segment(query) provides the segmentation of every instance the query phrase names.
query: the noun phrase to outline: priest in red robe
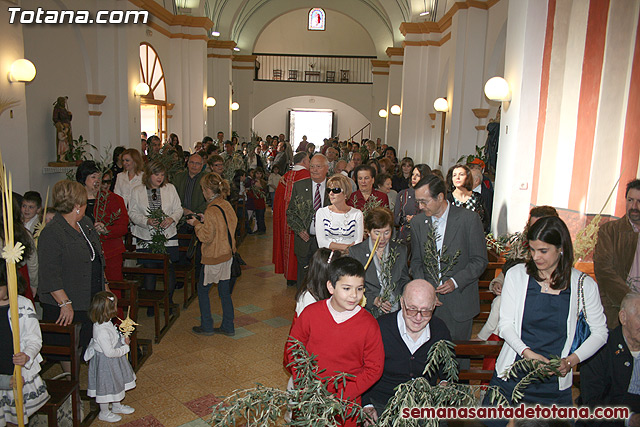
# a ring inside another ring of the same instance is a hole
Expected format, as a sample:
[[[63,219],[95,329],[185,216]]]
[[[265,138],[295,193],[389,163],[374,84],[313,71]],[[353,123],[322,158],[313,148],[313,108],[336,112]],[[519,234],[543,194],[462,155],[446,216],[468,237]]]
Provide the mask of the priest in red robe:
[[[273,256],[272,260],[275,266],[275,274],[284,274],[288,285],[295,286],[297,279],[297,259],[294,253],[294,233],[286,222],[286,212],[292,196],[293,184],[296,182],[310,177],[309,168],[309,157],[307,152],[299,152],[293,157],[294,165],[292,169],[284,175],[276,190],[273,208]]]

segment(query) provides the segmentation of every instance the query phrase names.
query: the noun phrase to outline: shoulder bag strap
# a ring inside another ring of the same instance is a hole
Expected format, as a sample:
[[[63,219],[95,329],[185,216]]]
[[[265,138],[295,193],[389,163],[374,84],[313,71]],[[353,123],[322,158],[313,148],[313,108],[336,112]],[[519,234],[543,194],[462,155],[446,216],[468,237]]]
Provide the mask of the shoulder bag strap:
[[[578,283],[578,314],[581,310],[582,311],[584,315],[586,321],[586,307],[584,297],[584,292],[583,285],[586,275],[585,273],[581,273]]]
[[[233,248],[231,235],[228,227],[228,223],[223,209],[218,205],[213,205],[218,208],[222,214],[226,225],[227,234],[228,236],[228,240],[231,250],[232,254],[234,253]]]

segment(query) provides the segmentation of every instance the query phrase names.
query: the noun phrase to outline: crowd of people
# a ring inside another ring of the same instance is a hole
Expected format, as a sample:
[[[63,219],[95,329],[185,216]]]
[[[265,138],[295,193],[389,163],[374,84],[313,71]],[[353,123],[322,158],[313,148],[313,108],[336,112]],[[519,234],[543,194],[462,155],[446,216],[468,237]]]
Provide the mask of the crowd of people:
[[[122,279],[124,236],[130,231],[137,251],[167,253],[170,262],[168,287],[171,301],[176,288],[175,265],[185,261],[179,250],[178,233],[195,235],[200,323],[191,329],[197,335],[235,335],[233,296],[237,228],[242,224],[248,233],[265,234],[267,207],[273,209],[273,259],[276,274],[284,274],[288,286],[297,286],[295,315],[290,334],[316,356],[319,367],[329,373],[339,371],[354,375],[347,382],[330,385],[330,391],[363,404],[371,422],[380,415],[396,386],[423,374],[429,349],[440,339],[471,340],[473,321],[480,311],[478,281],[488,264],[485,234],[490,229],[494,189],[481,160],[452,166],[446,174],[406,157],[398,160],[395,149],[373,139],[357,142],[328,138],[316,145],[305,138],[292,146],[283,134],[240,144],[219,131],[215,138],[205,137],[190,154],[181,147],[178,136],[172,133],[164,145],[158,136],[142,137],[140,149],[116,147],[110,166],[87,160],[77,167],[76,181],[62,180],[53,186],[50,206],[43,207],[41,194],[32,190],[14,199],[15,237],[25,245],[24,261],[18,266],[25,285],[20,310],[32,310],[36,295],[43,310],[42,320],[60,324],[81,323],[80,343],[90,364],[89,391],[100,405],[100,420],[115,422],[135,409],[120,403],[125,391],[135,386],[135,376],[126,362],[129,340],[120,339],[110,322],[116,311],[117,291],[110,292],[107,281]],[[560,356],[559,374],[525,389],[523,402],[572,405],[572,371],[582,363],[583,405],[620,404],[632,409],[627,425],[640,426],[640,242],[640,179],[627,183],[627,215],[602,227],[594,256],[596,281],[573,268],[573,247],[568,228],[552,207],[534,207],[523,235],[524,254],[508,263],[490,287],[496,295],[489,320],[479,337],[504,341],[491,383],[509,397],[519,378],[505,378],[504,371],[518,359],[549,361],[549,355]],[[3,377],[15,363],[26,367],[34,387],[33,411],[47,399],[36,370],[30,371],[43,340],[57,340],[26,324],[34,345],[14,356],[9,349],[0,356]],[[208,286],[217,282],[222,308],[222,323],[214,328]],[[0,378],[5,419],[11,423],[11,392]],[[574,339],[579,318],[586,322],[591,334],[578,342]],[[6,277],[0,277],[0,309],[7,304]],[[146,275],[142,287],[155,290],[155,275]],[[285,361],[293,361],[290,342],[285,349]],[[64,372],[70,371],[68,360],[60,359]],[[351,417],[343,425],[357,425]],[[288,365],[295,380],[296,367]]]

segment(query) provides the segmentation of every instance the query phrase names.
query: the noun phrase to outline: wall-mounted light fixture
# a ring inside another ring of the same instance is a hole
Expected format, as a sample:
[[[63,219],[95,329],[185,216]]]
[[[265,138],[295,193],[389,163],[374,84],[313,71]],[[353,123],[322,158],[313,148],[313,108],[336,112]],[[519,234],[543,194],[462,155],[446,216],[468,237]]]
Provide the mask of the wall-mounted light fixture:
[[[148,84],[142,82],[137,84],[134,90],[134,96],[145,96],[149,94],[150,90],[150,88]]]
[[[442,97],[438,98],[434,101],[434,109],[442,114],[440,142],[439,165],[443,164],[444,139],[445,135],[446,114],[449,109],[449,105],[447,99]]]
[[[434,109],[439,112],[447,112],[449,109],[449,107],[447,99],[440,97],[442,98],[437,98],[434,102]]]
[[[384,118],[386,118],[388,115],[388,113],[386,109],[380,109],[378,113],[379,117]]]
[[[500,77],[493,77],[487,81],[484,87],[484,91],[487,98],[491,100],[500,102],[507,101],[511,101],[511,94],[508,82],[504,78]]]
[[[28,82],[32,81],[35,77],[36,73],[36,69],[33,63],[26,59],[18,59],[11,64],[10,70],[8,74],[8,78],[10,82]]]
[[[240,50],[240,48],[236,47],[235,47],[232,49],[236,52],[239,52]]]
[[[237,102],[233,102],[230,107],[232,111],[235,111],[239,109],[239,104]]]
[[[399,105],[393,105],[390,109],[391,114],[396,115],[400,115],[401,113],[401,109]]]
[[[218,37],[220,36],[220,32],[216,31],[212,31],[211,34],[212,37]]]
[[[216,105],[216,101],[215,98],[211,97],[208,97],[205,103],[206,107],[214,107]]]

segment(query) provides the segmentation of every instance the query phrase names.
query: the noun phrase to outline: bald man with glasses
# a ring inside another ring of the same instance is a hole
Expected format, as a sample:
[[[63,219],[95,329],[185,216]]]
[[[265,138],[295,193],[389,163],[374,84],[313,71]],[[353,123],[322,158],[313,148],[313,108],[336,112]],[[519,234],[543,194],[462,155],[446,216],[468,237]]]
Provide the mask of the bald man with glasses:
[[[362,403],[365,411],[374,422],[382,413],[388,401],[395,393],[394,388],[400,384],[422,376],[426,365],[428,352],[435,343],[441,340],[451,340],[450,332],[444,322],[433,315],[436,303],[436,294],[435,289],[427,280],[418,279],[410,282],[405,286],[400,301],[401,310],[384,315],[378,318],[385,354],[385,361],[383,374],[379,381],[362,396]],[[429,377],[425,376],[433,386],[438,382],[437,376]]]

